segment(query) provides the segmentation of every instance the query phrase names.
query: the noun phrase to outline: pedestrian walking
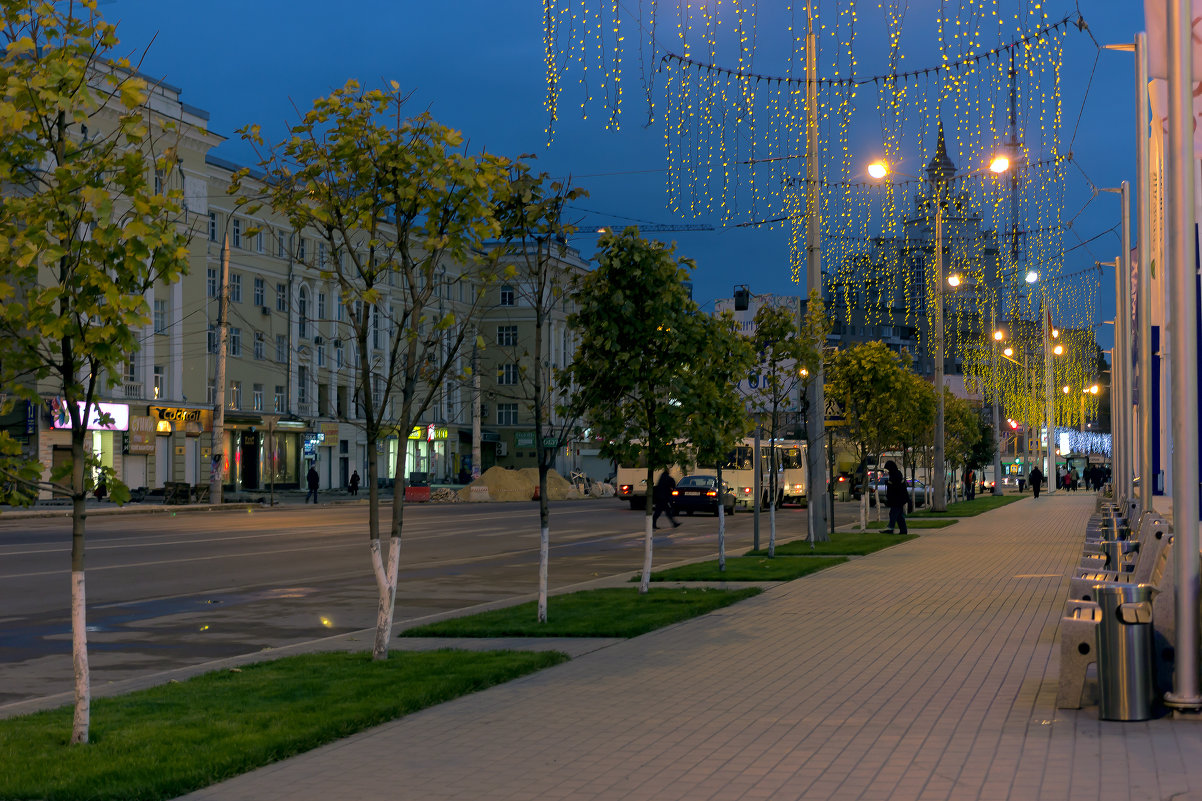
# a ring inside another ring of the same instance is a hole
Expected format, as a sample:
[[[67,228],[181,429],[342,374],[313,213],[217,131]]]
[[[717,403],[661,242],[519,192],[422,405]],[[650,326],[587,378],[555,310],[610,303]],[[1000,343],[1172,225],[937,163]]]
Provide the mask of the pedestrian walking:
[[[349,489],[349,494],[353,496],[357,496],[357,494],[360,482],[360,477],[356,469],[350,477],[348,489]]]
[[[1044,476],[1038,465],[1034,465],[1029,474],[1028,479],[1033,492],[1033,497],[1038,499]]]
[[[307,480],[308,492],[305,499],[305,503],[307,503],[311,497],[314,504],[318,503],[317,497],[320,480],[319,475],[314,466],[311,466],[307,474]]]
[[[1070,479],[1070,490],[1075,492],[1078,488],[1080,480],[1080,475],[1075,467],[1070,469],[1069,475]]]
[[[975,472],[971,468],[966,471],[965,483],[966,493],[966,499],[970,501],[975,500],[976,488],[976,481]]]
[[[884,533],[892,534],[896,523],[898,535],[906,535],[908,531],[905,515],[905,511],[909,496],[904,477],[893,460],[887,460],[884,466],[887,472],[886,495],[886,503],[889,509],[889,521]]]
[[[653,492],[654,511],[653,516],[653,529],[656,528],[658,519],[661,513],[666,515],[667,519],[672,523],[673,527],[677,527],[681,524],[675,519],[672,508],[672,492],[677,484],[668,471],[664,470],[655,485]]]

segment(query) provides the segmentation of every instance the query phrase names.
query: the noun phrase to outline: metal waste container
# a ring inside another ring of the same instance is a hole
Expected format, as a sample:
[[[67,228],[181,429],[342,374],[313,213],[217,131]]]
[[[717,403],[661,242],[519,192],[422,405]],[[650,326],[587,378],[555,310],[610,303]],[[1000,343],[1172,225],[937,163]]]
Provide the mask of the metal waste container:
[[[1100,609],[1101,619],[1097,627],[1097,651],[1099,694],[1099,717],[1104,720],[1137,721],[1150,719],[1154,688],[1152,657],[1152,595],[1155,589],[1152,585],[1110,583],[1094,585],[1094,599]]]

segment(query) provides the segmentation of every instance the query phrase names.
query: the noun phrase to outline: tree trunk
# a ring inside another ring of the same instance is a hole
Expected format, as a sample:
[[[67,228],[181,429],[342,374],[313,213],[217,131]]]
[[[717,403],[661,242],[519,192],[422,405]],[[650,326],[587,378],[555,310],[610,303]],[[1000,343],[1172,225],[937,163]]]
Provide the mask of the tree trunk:
[[[777,450],[775,446],[775,437],[779,427],[778,410],[774,403],[771,416],[772,426],[769,439],[770,451],[769,464],[770,468],[769,489],[769,545],[768,554],[769,558],[774,558],[775,554],[776,526],[776,502],[778,495],[778,485]]]
[[[371,558],[378,591],[378,602],[376,632],[373,647],[373,660],[387,660],[394,618],[395,600],[399,568],[399,557],[403,519],[407,454],[406,440],[402,439],[398,444],[395,473],[393,509],[386,564],[381,549],[380,537],[371,540]],[[408,415],[402,415],[402,420],[412,420]],[[400,429],[404,431],[412,430],[410,426]]]
[[[85,530],[87,489],[84,450],[84,420],[79,421],[78,431],[72,430],[72,454],[73,462],[72,485],[73,493],[72,502],[71,593],[72,650],[74,677],[74,708],[71,744],[85,744],[89,741],[90,719],[90,675],[87,640],[85,567]]]
[[[724,572],[726,566],[725,543],[725,526],[724,495],[721,464],[716,469],[719,498],[718,511],[718,556],[719,572]]]
[[[639,590],[640,594],[646,594],[649,590],[650,575],[653,561],[653,530],[654,488],[653,482],[654,470],[648,458],[646,484],[647,482],[644,527],[645,532],[644,555],[642,573]],[[652,450],[648,448],[648,455]]]
[[[542,425],[536,427],[536,434],[538,438],[539,470],[539,500],[540,522],[538,593],[538,603],[537,618],[539,623],[546,623],[548,618],[549,534],[549,505],[547,479],[548,467],[545,457],[545,449],[542,443]]]

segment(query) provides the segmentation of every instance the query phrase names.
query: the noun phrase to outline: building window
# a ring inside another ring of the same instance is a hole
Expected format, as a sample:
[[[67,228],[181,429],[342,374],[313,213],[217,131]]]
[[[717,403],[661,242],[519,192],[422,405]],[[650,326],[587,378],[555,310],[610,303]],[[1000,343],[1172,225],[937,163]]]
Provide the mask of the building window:
[[[372,305],[372,320],[371,324],[372,336],[372,344],[373,348],[380,349],[381,329],[380,311],[378,305]]]
[[[308,368],[302,365],[298,367],[297,372],[298,377],[297,386],[297,393],[298,403],[305,404],[308,402],[308,387],[309,379]]]
[[[274,390],[274,395],[273,399],[274,411],[281,412],[285,410],[285,401],[284,386],[280,385],[275,385]]]
[[[288,253],[287,248],[286,235],[280,232],[277,236],[277,258],[287,258]]]
[[[308,292],[306,288],[302,286],[298,296],[298,306],[297,310],[298,322],[298,331],[299,337],[303,339],[308,336]]]
[[[207,352],[210,354],[216,354],[218,351],[218,335],[216,326],[212,324],[208,325],[207,338]]]
[[[233,357],[240,357],[241,353],[241,331],[239,327],[230,327],[229,332],[228,347],[229,355]]]
[[[507,285],[500,288],[500,306],[515,306],[515,294],[514,289],[510,286]]]
[[[263,231],[257,232],[255,237],[256,251],[262,255],[265,251],[265,239]]]
[[[229,277],[229,293],[230,301],[239,303],[242,302],[242,290],[241,275],[238,273],[231,273]]]
[[[218,271],[214,268],[207,268],[206,275],[206,289],[207,297],[212,298],[218,297],[218,290],[219,286],[218,279]]]
[[[153,368],[153,399],[159,399],[164,398],[166,394],[165,371],[163,365],[155,365]]]
[[[286,336],[282,334],[276,334],[276,352],[275,361],[282,363],[286,362],[288,353],[287,342]]]
[[[497,327],[497,345],[505,347],[517,346],[517,325],[505,325]]]
[[[324,270],[326,267],[326,246],[324,242],[318,244],[318,268]]]
[[[153,181],[154,189],[154,194],[160,195],[163,193],[164,181],[164,170],[155,168],[154,173],[154,177]]]
[[[265,359],[265,335],[261,332],[256,332],[255,334],[253,347],[254,351],[254,358],[257,360],[261,360]]]
[[[303,262],[306,257],[307,241],[304,237],[300,237],[298,247],[298,260]]]
[[[256,306],[265,306],[265,282],[263,278],[257,277],[253,279],[253,304]]]
[[[517,414],[518,404],[514,403],[498,403],[496,408],[498,425],[517,425]]]
[[[503,385],[510,386],[518,384],[519,378],[519,366],[515,363],[500,365],[498,368],[498,384]]]
[[[253,410],[258,411],[263,411],[264,395],[264,385],[256,383],[252,387],[252,398]]]
[[[344,365],[343,359],[344,359],[343,347],[340,345],[336,345],[334,350],[335,364],[335,368],[341,369]]]
[[[211,382],[207,382],[207,403],[212,406],[216,401],[216,386]]]
[[[214,242],[218,242],[218,235],[217,216],[215,212],[210,212],[208,215],[208,233],[209,241]]]
[[[321,367],[325,366],[326,360],[325,345],[318,345],[316,348],[317,366]]]
[[[230,382],[229,395],[227,402],[228,409],[241,409],[241,381],[233,380]]]
[[[167,301],[162,299],[155,299],[154,304],[153,317],[154,333],[159,334],[166,334],[168,326],[167,321]]]
[[[287,291],[286,284],[282,283],[277,283],[276,292],[276,311],[287,311]]]
[[[316,319],[319,321],[327,319],[326,314],[326,294],[320,291],[317,295],[317,314]]]
[[[242,248],[242,243],[241,236],[242,228],[240,219],[234,217],[231,221],[231,247]]]

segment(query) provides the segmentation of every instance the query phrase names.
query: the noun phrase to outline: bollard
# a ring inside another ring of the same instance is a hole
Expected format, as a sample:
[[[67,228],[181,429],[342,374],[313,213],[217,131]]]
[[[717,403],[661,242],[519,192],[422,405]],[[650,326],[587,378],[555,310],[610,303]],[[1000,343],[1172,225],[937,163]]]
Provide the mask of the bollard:
[[[1100,609],[1101,619],[1097,627],[1097,649],[1100,720],[1137,721],[1150,719],[1154,688],[1152,661],[1152,594],[1156,588],[1146,584],[1098,584],[1093,587],[1095,600]]]

